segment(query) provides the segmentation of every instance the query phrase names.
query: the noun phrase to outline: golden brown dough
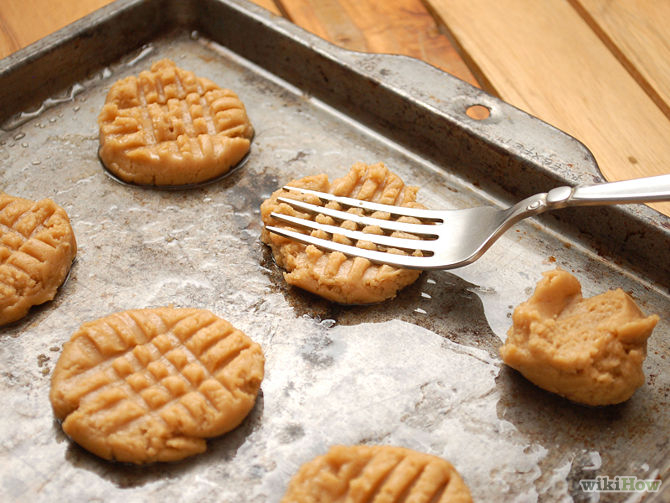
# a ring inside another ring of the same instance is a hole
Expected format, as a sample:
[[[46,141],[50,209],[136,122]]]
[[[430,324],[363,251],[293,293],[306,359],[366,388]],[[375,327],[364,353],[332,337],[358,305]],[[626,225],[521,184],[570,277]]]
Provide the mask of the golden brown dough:
[[[362,257],[350,258],[339,252],[324,252],[311,245],[307,246],[271,233],[264,229],[261,236],[262,241],[270,245],[276,262],[287,271],[283,276],[287,282],[333,301],[345,304],[362,304],[379,302],[395,296],[397,291],[415,281],[420,276],[420,271],[375,264]],[[311,176],[290,182],[288,185],[386,204],[410,207],[423,207],[415,201],[418,188],[405,186],[402,180],[382,163],[371,165],[356,163],[348,174],[330,183],[326,174]],[[277,201],[277,197],[282,196],[319,204],[319,199],[313,196],[278,190],[260,206],[264,225],[288,226],[274,220],[269,215],[274,212],[315,219],[319,222],[332,225],[336,223],[331,217],[308,215]],[[356,229],[358,225],[350,221],[341,222],[341,227]],[[360,230],[372,233],[382,233],[381,229],[370,226]],[[359,241],[355,246],[376,249],[372,243]],[[313,231],[311,235],[328,239],[328,235],[321,231]],[[402,216],[398,221],[418,223],[417,219]],[[336,209],[342,209],[338,203],[331,202],[326,206]],[[372,216],[389,219],[389,215],[377,212]],[[414,237],[395,231],[392,236],[403,237]],[[355,244],[340,235],[339,241],[348,244]],[[348,212],[361,214],[362,210],[351,208]],[[406,253],[399,250],[390,250],[395,253]]]
[[[636,389],[644,384],[643,361],[646,356],[646,342],[659,319],[656,315],[645,317],[632,299],[619,288],[587,299],[582,298],[580,284],[574,276],[562,269],[545,272],[532,297],[517,307],[513,315],[513,325],[508,332],[507,340],[500,350],[504,362],[519,371],[536,385],[574,401],[590,405],[604,405],[622,402],[630,398]]]
[[[440,458],[400,447],[359,445],[355,446],[333,446],[328,453],[304,464],[291,480],[281,503],[336,503],[353,501],[361,503],[383,502],[390,503],[410,502],[415,503],[472,503],[470,492],[458,473],[450,463]]]
[[[227,322],[204,309],[156,308],[121,312],[82,325],[65,345],[53,373],[50,396],[53,409],[65,432],[84,448],[106,459],[137,463],[178,460],[206,450],[205,438],[220,435],[237,427],[253,407],[264,373],[264,359],[260,346]]]
[[[26,315],[31,306],[46,302],[54,298],[58,288],[66,278],[77,251],[76,240],[65,210],[49,199],[44,199],[37,202],[13,196],[0,192],[0,326],[15,321]]]
[[[241,160],[248,151],[253,131],[243,104],[232,90],[220,88],[209,79],[197,77],[191,72],[176,67],[172,61],[165,59],[152,64],[151,70],[118,81],[111,88],[98,119],[100,130],[100,156],[107,169],[126,182],[157,185],[180,185],[204,182],[224,174]]]

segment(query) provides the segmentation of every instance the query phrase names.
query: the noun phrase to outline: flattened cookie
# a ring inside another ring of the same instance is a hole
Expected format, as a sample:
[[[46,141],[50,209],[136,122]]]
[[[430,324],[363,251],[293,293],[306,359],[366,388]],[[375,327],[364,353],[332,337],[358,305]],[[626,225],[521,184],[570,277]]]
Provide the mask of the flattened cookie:
[[[355,446],[333,446],[328,453],[304,464],[290,482],[281,503],[335,503],[345,501],[368,503],[375,501],[391,503],[399,502],[428,503],[462,503],[473,502],[469,490],[458,473],[450,463],[440,458],[400,447],[359,445]]]
[[[232,90],[220,88],[210,80],[195,76],[192,72],[177,68],[172,61],[166,59],[153,63],[151,70],[118,81],[111,88],[98,119],[100,130],[100,157],[107,169],[126,182],[149,185],[180,185],[204,182],[224,174],[241,160],[248,151],[253,131],[243,104]]]
[[[626,401],[645,381],[642,365],[646,354],[647,340],[659,319],[658,315],[644,316],[631,297],[619,288],[587,299],[581,296],[581,286],[576,278],[565,270],[557,269],[544,273],[533,295],[513,311],[513,326],[509,329],[505,345],[499,349],[504,362],[517,370],[536,385],[574,401],[590,405],[606,405]]]
[[[66,344],[53,372],[50,397],[55,416],[62,420],[63,430],[81,446],[103,458],[140,464],[158,461],[175,461],[206,450],[205,438],[220,435],[238,426],[253,407],[264,373],[264,359],[260,346],[227,322],[206,310],[169,308],[157,308],[121,312],[82,325]]]
[[[350,258],[339,252],[325,252],[312,245],[305,245],[263,230],[261,240],[271,247],[276,262],[287,271],[283,276],[287,282],[333,301],[345,304],[362,304],[378,302],[394,297],[399,290],[415,281],[420,276],[420,271],[403,269],[387,265],[377,265],[362,257]],[[418,188],[405,186],[402,180],[382,163],[371,165],[356,163],[347,175],[330,183],[326,174],[317,175],[290,182],[289,185],[385,204],[419,208],[424,207],[415,201]],[[314,219],[319,222],[377,234],[382,232],[380,228],[369,226],[359,230],[355,222],[347,221],[339,223],[330,217],[302,213],[288,205],[277,201],[277,197],[282,196],[319,204],[319,199],[315,196],[279,190],[261,205],[261,213],[264,224],[284,227],[288,226],[271,218],[270,214],[274,212]],[[340,242],[376,250],[375,244],[360,241],[355,243],[342,236],[336,236]],[[397,221],[419,223],[417,219],[401,216]],[[328,239],[329,235],[321,231],[312,231],[312,235]],[[414,236],[395,231],[391,236],[412,238]],[[372,216],[388,219],[390,215],[377,212]],[[330,202],[327,207],[337,209],[342,209],[338,203]],[[362,214],[362,210],[350,208],[349,213]],[[406,253],[400,250],[390,250],[395,253]]]
[[[77,251],[76,240],[65,210],[49,199],[34,201],[8,195],[0,191],[0,326],[15,321],[26,315],[31,306],[40,304],[53,299],[58,288],[66,278]]]

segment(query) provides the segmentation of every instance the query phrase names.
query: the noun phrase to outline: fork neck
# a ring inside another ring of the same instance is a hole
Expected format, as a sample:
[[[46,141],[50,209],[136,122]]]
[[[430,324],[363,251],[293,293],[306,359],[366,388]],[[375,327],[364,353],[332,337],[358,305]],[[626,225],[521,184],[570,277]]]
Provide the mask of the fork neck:
[[[547,200],[548,193],[540,193],[531,196],[518,202],[507,210],[505,217],[508,220],[513,223],[527,217],[540,214],[550,209],[553,209],[557,207],[549,204]]]

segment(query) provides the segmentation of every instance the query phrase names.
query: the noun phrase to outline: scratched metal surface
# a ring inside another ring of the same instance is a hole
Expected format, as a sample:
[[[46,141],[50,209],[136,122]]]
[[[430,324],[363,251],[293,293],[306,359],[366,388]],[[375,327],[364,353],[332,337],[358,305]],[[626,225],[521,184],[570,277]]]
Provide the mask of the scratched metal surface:
[[[0,135],[1,190],[29,198],[51,197],[69,212],[80,248],[70,276],[54,301],[33,310],[27,318],[0,331],[0,490],[3,501],[278,501],[290,477],[301,464],[336,444],[373,443],[400,445],[444,457],[458,468],[478,501],[598,501],[579,490],[578,480],[606,474],[653,478],[667,473],[670,390],[670,305],[667,288],[640,279],[625,268],[606,261],[584,245],[538,222],[525,222],[506,234],[479,262],[453,272],[428,272],[393,300],[374,306],[340,307],[286,286],[267,249],[259,242],[261,201],[286,181],[319,172],[340,177],[355,161],[384,161],[408,183],[420,186],[419,201],[430,207],[460,207],[501,202],[451,171],[399,146],[222,47],[194,34],[182,33],[158,38],[51,100],[44,109],[6,125]],[[53,417],[48,398],[50,375],[63,344],[81,323],[119,310],[166,305],[204,307],[227,319],[262,345],[266,358],[266,375],[256,407],[237,430],[210,441],[207,453],[173,464],[136,467],[102,461],[68,440]],[[137,73],[164,56],[239,93],[257,131],[247,165],[225,180],[195,190],[171,192],[127,187],[109,178],[98,163],[96,116],[113,81]],[[604,408],[581,407],[541,391],[501,364],[497,351],[509,326],[512,307],[528,297],[542,273],[559,265],[577,274],[587,296],[618,286],[631,293],[645,312],[662,316],[649,344],[649,355],[644,364],[648,382],[626,404]],[[602,494],[599,501],[625,501],[629,495]]]

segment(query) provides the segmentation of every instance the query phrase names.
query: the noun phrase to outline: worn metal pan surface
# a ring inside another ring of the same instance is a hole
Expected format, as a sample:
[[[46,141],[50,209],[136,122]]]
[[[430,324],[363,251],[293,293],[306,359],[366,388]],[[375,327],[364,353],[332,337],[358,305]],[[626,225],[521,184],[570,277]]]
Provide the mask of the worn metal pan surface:
[[[589,151],[573,138],[433,68],[409,58],[352,53],[334,47],[244,1],[120,1],[0,62],[0,189],[29,198],[50,197],[68,210],[80,248],[70,276],[54,301],[32,310],[27,318],[0,331],[0,491],[6,500],[277,501],[297,467],[333,444],[376,443],[401,445],[450,459],[480,501],[596,501],[598,495],[581,492],[579,479],[631,475],[642,479],[661,478],[669,486],[670,362],[670,225],[667,218],[644,206],[566,210],[516,226],[476,263],[452,272],[428,272],[388,303],[342,308],[287,286],[260,239],[259,205],[274,189],[293,179],[320,172],[339,177],[356,161],[383,161],[409,183],[420,186],[419,201],[430,207],[458,208],[482,204],[500,205],[561,184],[591,183],[601,179]],[[64,343],[81,323],[120,310],[169,304],[208,308],[232,322],[263,346],[267,361],[262,393],[254,410],[237,430],[209,442],[208,453],[180,462],[139,468],[101,461],[67,440],[53,417],[48,399],[50,373]],[[107,176],[99,164],[96,118],[110,84],[164,57],[236,91],[245,102],[256,132],[248,162],[227,179],[186,191],[163,191],[124,186]],[[583,408],[539,390],[502,364],[497,351],[506,333],[513,307],[529,296],[542,271],[559,266],[576,273],[588,296],[619,286],[633,295],[644,311],[662,316],[649,344],[645,385],[624,405],[602,408]],[[480,122],[464,113],[473,104],[487,105],[492,115]],[[643,494],[602,493],[599,501],[639,500]]]

